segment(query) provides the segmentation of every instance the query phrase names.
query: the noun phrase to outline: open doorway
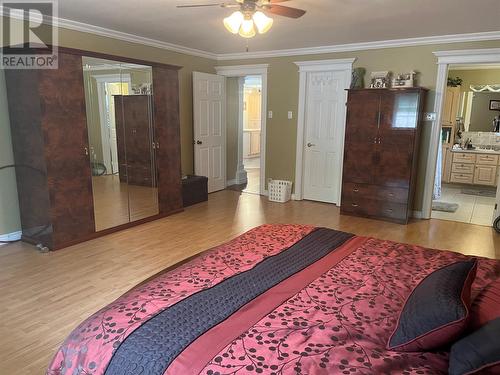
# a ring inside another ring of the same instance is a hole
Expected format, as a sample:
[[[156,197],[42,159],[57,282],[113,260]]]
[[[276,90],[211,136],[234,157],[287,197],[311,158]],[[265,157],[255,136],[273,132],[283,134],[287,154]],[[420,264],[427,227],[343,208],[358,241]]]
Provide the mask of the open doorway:
[[[251,65],[216,67],[217,73],[226,77],[226,177],[226,185],[227,189],[248,193],[265,195],[265,155],[267,86],[267,64],[260,65]]]
[[[452,64],[448,66],[447,81],[441,113],[441,133],[432,198],[431,218],[489,226],[493,223],[498,195],[500,164],[500,64]]]
[[[243,78],[243,102],[241,106],[243,122],[242,142],[243,146],[241,151],[242,153],[243,166],[247,177],[247,182],[242,191],[256,194],[260,194],[260,157],[261,121],[262,80],[260,76],[247,76]]]

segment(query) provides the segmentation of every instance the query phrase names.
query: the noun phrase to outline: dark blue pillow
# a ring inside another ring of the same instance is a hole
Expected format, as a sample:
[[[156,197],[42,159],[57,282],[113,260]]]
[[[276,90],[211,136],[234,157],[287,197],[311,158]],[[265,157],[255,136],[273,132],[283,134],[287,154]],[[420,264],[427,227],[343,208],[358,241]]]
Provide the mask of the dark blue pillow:
[[[428,275],[416,286],[407,299],[399,317],[398,323],[387,344],[387,349],[399,351],[427,351],[441,347],[456,340],[466,327],[469,314],[471,286],[475,276],[478,261],[474,259],[454,263],[441,268]]]
[[[488,373],[495,374],[500,374],[500,317],[489,322],[476,331],[458,341],[451,347],[449,367],[449,375],[458,375],[478,373],[480,371],[482,375]]]

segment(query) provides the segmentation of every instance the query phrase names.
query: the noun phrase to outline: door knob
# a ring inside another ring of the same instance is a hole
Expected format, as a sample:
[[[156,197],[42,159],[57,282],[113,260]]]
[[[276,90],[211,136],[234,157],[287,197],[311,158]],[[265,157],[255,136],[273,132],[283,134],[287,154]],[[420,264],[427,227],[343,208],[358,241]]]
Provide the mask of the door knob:
[[[198,140],[197,139],[196,144],[201,145],[202,143],[202,141]]]
[[[307,143],[307,147],[311,147],[316,145],[315,144],[309,143]]]

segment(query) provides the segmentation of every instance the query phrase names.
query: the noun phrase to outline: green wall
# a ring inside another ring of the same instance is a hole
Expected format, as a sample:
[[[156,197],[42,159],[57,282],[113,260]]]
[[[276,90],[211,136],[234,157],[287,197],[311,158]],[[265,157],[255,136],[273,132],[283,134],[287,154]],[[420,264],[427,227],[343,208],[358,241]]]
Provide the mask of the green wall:
[[[369,83],[370,72],[390,70],[394,73],[401,73],[413,70],[418,71],[417,81],[419,85],[430,89],[425,110],[431,112],[433,108],[437,71],[437,60],[432,52],[442,50],[484,48],[500,48],[500,41],[476,42],[393,48],[313,55],[226,61],[222,61],[218,65],[232,65],[270,63],[268,74],[268,98],[267,109],[273,111],[273,118],[267,120],[266,158],[266,178],[285,179],[295,181],[295,163],[296,149],[299,78],[298,67],[293,63],[297,61],[349,58],[357,58],[353,66],[366,68],[365,85]],[[432,122],[424,122],[422,133],[416,194],[414,208],[420,211],[422,207],[425,173]],[[294,118],[290,121],[287,117],[287,111],[293,111]]]

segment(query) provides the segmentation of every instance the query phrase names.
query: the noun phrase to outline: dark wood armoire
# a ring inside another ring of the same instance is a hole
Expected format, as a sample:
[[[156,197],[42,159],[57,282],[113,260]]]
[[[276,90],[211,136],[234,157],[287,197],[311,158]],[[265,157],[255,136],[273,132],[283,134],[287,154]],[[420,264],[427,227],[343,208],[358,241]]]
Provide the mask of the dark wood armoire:
[[[58,69],[44,70],[9,70],[5,71],[21,218],[22,239],[33,244],[39,244],[55,250],[143,222],[153,220],[182,210],[179,107],[178,67],[66,48],[59,48]],[[158,214],[101,231],[96,230],[93,201],[92,173],[88,137],[82,59],[83,55],[128,62],[132,64],[147,64],[152,67],[153,98],[152,105],[154,154],[155,176],[150,176],[157,188]]]
[[[341,213],[385,220],[406,224],[411,215],[417,170],[419,140],[424,103],[427,90],[422,88],[408,88],[406,89],[352,89],[348,91],[341,208]]]
[[[149,116],[151,112],[147,110],[152,106],[152,95],[114,95],[116,126],[117,148],[119,175],[120,180],[125,181],[130,185],[156,186],[155,168],[151,168],[154,163],[154,151],[156,147],[152,148],[150,147],[153,141],[152,133],[149,128],[151,123]]]

